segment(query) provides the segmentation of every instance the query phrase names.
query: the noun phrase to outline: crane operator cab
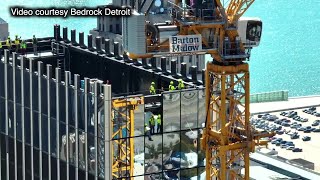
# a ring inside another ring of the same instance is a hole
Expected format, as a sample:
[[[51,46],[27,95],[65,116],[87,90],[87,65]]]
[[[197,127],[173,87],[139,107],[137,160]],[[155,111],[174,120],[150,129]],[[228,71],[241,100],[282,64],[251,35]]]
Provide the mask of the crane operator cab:
[[[238,32],[242,42],[245,48],[250,48],[259,46],[260,40],[261,40],[262,26],[262,22],[259,18],[243,17],[239,19],[238,24]]]

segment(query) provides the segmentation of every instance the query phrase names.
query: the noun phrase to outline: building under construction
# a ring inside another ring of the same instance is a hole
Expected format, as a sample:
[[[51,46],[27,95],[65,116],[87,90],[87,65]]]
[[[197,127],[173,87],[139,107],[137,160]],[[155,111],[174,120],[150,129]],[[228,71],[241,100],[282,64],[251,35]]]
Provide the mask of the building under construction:
[[[256,145],[267,144],[259,138],[273,135],[253,131],[249,122],[249,68],[246,62],[250,56],[251,48],[259,45],[263,23],[257,18],[239,19],[254,0],[231,1],[227,9],[219,0],[205,1],[169,1],[163,0],[157,3],[153,0],[137,1],[121,1],[121,5],[130,5],[135,11],[131,17],[122,17],[121,24],[122,34],[120,43],[114,40],[114,36],[102,37],[99,31],[107,25],[100,26],[102,20],[98,17],[98,36],[87,35],[87,43],[84,42],[84,32],[79,32],[77,42],[75,29],[71,30],[69,39],[67,27],[61,31],[60,25],[54,25],[54,33],[52,37],[39,39],[39,53],[23,55],[13,53],[5,46],[4,57],[0,63],[0,98],[1,142],[1,179],[12,180],[47,179],[52,180],[109,179],[187,179],[249,179],[249,153],[254,151]],[[213,60],[207,64],[206,70],[202,70],[202,63],[196,64],[197,59],[204,59],[204,54],[210,54]],[[171,80],[176,87],[181,78],[186,88],[182,90],[167,91]],[[151,82],[155,82],[156,94],[150,94],[149,89]],[[192,42],[176,43],[182,38],[193,38]],[[150,117],[161,118],[155,124],[149,123]],[[26,50],[31,53],[32,45],[29,39]],[[188,64],[185,58],[175,59],[170,56],[187,56]],[[146,136],[146,127],[150,128],[151,136]]]

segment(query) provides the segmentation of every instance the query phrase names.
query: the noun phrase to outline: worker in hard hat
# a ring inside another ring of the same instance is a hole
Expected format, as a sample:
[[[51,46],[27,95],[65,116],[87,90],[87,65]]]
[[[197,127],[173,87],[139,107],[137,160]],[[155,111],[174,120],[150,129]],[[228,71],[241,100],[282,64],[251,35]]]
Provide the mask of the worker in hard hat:
[[[149,120],[149,125],[151,134],[154,134],[155,124],[155,120],[154,115],[152,115]]]
[[[179,78],[178,83],[178,89],[180,90],[184,89],[184,84],[181,78],[180,80]]]
[[[157,119],[157,133],[161,133],[162,131],[162,123],[161,116],[162,115],[158,114]]]
[[[172,91],[176,89],[174,86],[173,80],[172,82],[171,80],[169,87],[169,91]]]
[[[150,88],[149,87],[150,93],[150,94],[155,95],[156,93],[155,84],[156,83],[152,82]]]
[[[25,55],[27,46],[25,41],[23,39],[21,42],[21,54],[24,55]]]
[[[19,40],[18,35],[15,36],[15,41],[14,41],[16,49],[16,53],[18,53],[20,45],[20,38]]]
[[[38,41],[36,37],[35,36],[34,34],[33,36],[33,40],[32,41],[33,47],[34,55],[37,55],[37,47]]]
[[[10,37],[8,37],[6,41],[6,45],[8,50],[10,51],[11,49],[11,44],[12,46]]]
[[[144,127],[145,131],[145,135],[148,136],[149,140],[149,141],[153,141],[151,137],[150,129],[146,123]]]

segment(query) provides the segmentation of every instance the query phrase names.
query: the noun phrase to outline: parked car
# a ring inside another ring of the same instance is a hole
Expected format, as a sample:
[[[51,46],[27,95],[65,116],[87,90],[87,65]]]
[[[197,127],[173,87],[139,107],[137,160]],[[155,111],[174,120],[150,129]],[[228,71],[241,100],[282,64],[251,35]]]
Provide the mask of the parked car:
[[[291,151],[296,152],[302,152],[302,149],[300,148],[295,148]]]
[[[291,134],[291,139],[298,139],[300,137],[299,134],[293,134],[292,136]]]
[[[310,141],[311,139],[311,137],[309,136],[305,136],[301,139],[304,141]]]
[[[286,144],[281,144],[280,147],[283,148],[287,148],[289,146]]]
[[[320,132],[320,128],[318,129],[314,129],[313,132]]]
[[[296,147],[292,146],[289,146],[285,149],[288,150],[292,150]]]

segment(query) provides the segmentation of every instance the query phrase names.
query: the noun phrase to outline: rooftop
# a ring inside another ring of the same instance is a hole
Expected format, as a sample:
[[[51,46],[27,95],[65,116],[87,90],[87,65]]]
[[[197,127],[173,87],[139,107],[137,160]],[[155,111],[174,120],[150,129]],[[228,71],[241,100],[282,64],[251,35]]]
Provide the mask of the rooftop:
[[[0,24],[6,24],[7,22],[0,17]]]

